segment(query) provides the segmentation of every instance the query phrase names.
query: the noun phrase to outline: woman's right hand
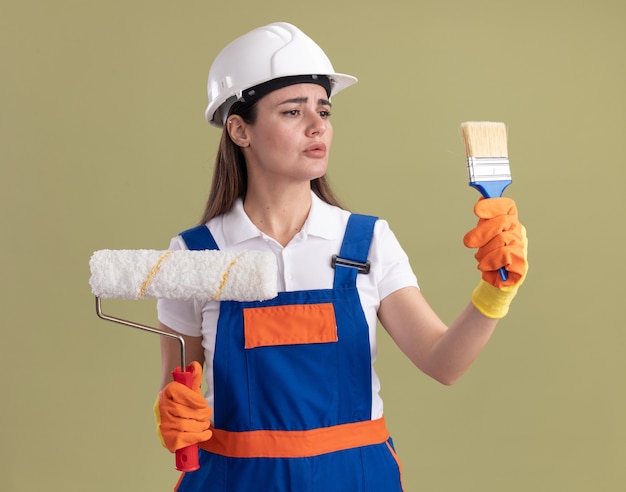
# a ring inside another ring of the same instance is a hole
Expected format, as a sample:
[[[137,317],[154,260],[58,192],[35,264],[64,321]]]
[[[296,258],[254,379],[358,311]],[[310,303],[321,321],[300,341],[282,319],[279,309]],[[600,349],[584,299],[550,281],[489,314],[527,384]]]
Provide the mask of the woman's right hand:
[[[172,452],[208,440],[212,435],[210,428],[210,419],[212,411],[202,393],[200,388],[202,379],[202,366],[195,361],[189,366],[193,373],[193,381],[191,389],[178,382],[173,381],[166,385],[159,394],[154,409],[158,434],[164,447]]]

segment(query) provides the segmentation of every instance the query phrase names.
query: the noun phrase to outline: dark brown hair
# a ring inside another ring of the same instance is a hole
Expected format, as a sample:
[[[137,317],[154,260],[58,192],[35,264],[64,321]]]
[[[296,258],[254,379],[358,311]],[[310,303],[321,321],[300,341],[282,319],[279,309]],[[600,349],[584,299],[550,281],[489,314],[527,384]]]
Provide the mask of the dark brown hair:
[[[227,129],[224,127],[222,134],[215,162],[211,186],[204,213],[201,220],[202,225],[216,216],[226,213],[231,209],[238,197],[245,198],[248,180],[245,158],[240,148],[231,139]],[[338,199],[333,192],[326,176],[311,180],[311,189],[318,197],[327,203],[343,208]],[[239,115],[247,124],[255,124],[257,116],[257,100],[250,103],[237,102],[230,108],[229,115]]]

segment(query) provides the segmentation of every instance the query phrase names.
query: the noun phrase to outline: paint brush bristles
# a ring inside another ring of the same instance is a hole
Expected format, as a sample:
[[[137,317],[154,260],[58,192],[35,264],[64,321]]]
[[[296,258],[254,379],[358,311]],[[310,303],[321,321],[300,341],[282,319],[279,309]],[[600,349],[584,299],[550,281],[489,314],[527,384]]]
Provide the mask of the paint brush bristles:
[[[508,157],[507,140],[507,133],[505,124],[500,122],[465,122],[461,124],[461,129],[467,157]]]

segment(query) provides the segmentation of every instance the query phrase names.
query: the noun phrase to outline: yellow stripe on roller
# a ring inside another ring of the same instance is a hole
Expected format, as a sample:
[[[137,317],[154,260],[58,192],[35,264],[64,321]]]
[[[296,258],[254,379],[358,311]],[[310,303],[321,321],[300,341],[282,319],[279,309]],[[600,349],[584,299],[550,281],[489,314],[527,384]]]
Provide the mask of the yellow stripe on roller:
[[[160,257],[155,265],[151,269],[146,279],[143,283],[137,295],[137,299],[141,299],[146,293],[147,289],[154,279],[154,278],[161,268],[162,264],[166,258],[172,254],[172,251],[167,251]]]
[[[232,260],[230,262],[225,271],[222,275],[221,281],[214,295],[212,296],[211,300],[215,300],[219,298],[227,282],[228,277],[232,269],[242,255],[243,254],[238,255]]]

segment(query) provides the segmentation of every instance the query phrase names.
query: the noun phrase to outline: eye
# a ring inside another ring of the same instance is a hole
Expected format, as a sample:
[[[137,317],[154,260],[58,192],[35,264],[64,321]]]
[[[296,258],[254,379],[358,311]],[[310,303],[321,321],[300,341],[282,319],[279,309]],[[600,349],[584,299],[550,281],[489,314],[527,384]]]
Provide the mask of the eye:
[[[294,117],[299,115],[300,113],[301,112],[297,109],[291,109],[293,110],[289,110],[282,113],[287,116],[292,116]]]
[[[323,111],[319,111],[320,118],[321,117],[325,119],[329,118],[332,114],[331,112],[326,110],[321,110]]]

